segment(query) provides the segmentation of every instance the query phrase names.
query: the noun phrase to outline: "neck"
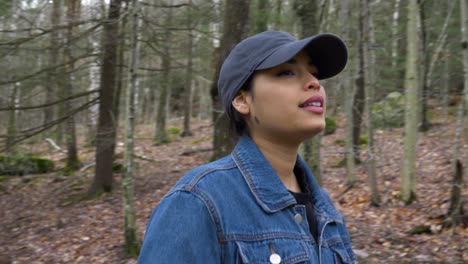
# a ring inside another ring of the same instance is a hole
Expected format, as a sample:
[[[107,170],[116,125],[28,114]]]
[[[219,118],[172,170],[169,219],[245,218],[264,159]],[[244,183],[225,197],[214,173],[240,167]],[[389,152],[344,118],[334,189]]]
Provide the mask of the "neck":
[[[300,192],[301,190],[296,178],[294,174],[294,168],[296,161],[299,144],[292,144],[291,142],[287,142],[279,140],[257,136],[254,134],[250,136],[265,157],[270,163],[276,172],[287,189],[294,192]]]

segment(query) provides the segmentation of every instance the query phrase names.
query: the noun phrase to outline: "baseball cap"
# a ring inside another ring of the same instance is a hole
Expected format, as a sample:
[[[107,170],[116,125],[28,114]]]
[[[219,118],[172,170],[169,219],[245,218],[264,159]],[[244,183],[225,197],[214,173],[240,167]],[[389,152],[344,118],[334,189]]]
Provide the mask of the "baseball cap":
[[[332,34],[325,33],[298,40],[290,34],[286,32],[276,31],[266,31],[250,37],[243,40],[236,45],[225,60],[221,68],[218,81],[218,90],[220,98],[229,117],[233,117],[233,108],[231,104],[233,100],[247,79],[257,70],[262,70],[272,68],[288,61],[301,51],[305,49],[318,70],[317,78],[320,80],[329,78],[335,76],[344,69],[347,62],[347,49],[345,43],[338,37]]]

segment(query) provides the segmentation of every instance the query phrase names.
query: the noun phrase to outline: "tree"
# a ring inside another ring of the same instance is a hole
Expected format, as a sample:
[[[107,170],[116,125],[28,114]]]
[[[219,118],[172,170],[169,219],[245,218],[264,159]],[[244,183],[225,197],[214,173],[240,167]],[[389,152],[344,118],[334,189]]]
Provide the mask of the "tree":
[[[255,33],[259,33],[267,30],[268,28],[269,14],[269,0],[257,0],[256,10],[254,31]]]
[[[116,68],[117,48],[118,42],[115,38],[119,32],[119,21],[121,0],[111,0],[109,6],[107,18],[103,23],[102,53],[102,65],[100,83],[100,97],[98,125],[96,139],[96,166],[94,180],[90,189],[90,195],[95,195],[103,192],[108,192],[112,191],[113,177],[112,165],[115,148],[116,133],[115,120],[113,114],[114,98],[116,75]]]
[[[405,79],[405,118],[404,155],[400,186],[401,192],[401,198],[407,205],[416,199],[416,184],[415,180],[416,162],[417,131],[418,113],[418,103],[419,71],[419,65],[420,61],[418,49],[418,29],[419,5],[418,0],[408,0],[407,29],[407,45]]]
[[[301,38],[308,37],[318,33],[319,29],[320,23],[317,10],[318,4],[316,0],[296,0],[294,3],[294,10],[298,17],[300,25]],[[303,153],[304,159],[308,164],[312,171],[318,183],[321,184],[322,180],[322,176],[320,162],[320,151],[322,135],[317,133],[312,139],[306,140],[303,144]]]
[[[231,136],[228,118],[224,112],[219,97],[217,83],[221,66],[224,60],[235,45],[245,37],[249,15],[249,8],[250,0],[226,0],[225,5],[225,10],[229,10],[224,13],[223,26],[223,35],[221,40],[221,44],[217,58],[217,60],[215,73],[210,91],[212,102],[213,120],[214,128],[213,143],[214,153],[212,159],[220,158],[230,153],[234,147],[235,141]],[[239,19],[241,17],[244,19]]]
[[[173,15],[173,11],[170,7],[167,13],[166,27],[164,30],[164,41],[162,45],[163,51],[161,55],[162,65],[163,69],[163,73],[159,96],[159,100],[157,108],[156,125],[155,131],[154,140],[155,145],[158,145],[169,142],[169,137],[166,130],[166,126],[167,106],[169,98],[168,94],[172,84],[171,67],[170,46],[172,45],[171,41],[172,37],[170,26],[172,25]],[[172,5],[172,0],[170,0],[170,5]]]
[[[397,38],[399,25],[400,9],[400,5],[401,1],[399,0],[395,0],[394,9],[392,19],[392,54],[391,52],[392,60],[392,67],[395,68],[397,67],[398,47],[398,36]]]
[[[378,206],[380,202],[379,192],[377,186],[375,162],[374,137],[371,106],[372,108],[373,101],[373,96],[374,84],[371,71],[373,71],[371,56],[371,48],[372,43],[371,38],[372,31],[368,0],[360,0],[359,5],[360,9],[359,44],[359,56],[360,66],[359,72],[362,76],[365,88],[365,114],[367,118],[366,126],[367,138],[367,162],[366,160],[367,170],[371,191],[371,205]]]
[[[462,39],[461,46],[463,54],[463,76],[464,80],[463,95],[463,101],[460,103],[457,118],[457,123],[455,137],[454,151],[452,167],[452,173],[454,176],[454,180],[452,188],[452,196],[448,216],[452,218],[452,223],[456,223],[456,218],[463,214],[463,199],[462,197],[464,185],[464,180],[468,175],[468,169],[466,168],[468,163],[468,157],[466,157],[465,164],[465,168],[463,171],[463,165],[459,158],[459,154],[460,140],[463,128],[463,122],[465,127],[465,142],[468,142],[468,0],[460,0],[461,18],[461,35]]]
[[[132,6],[131,13],[132,17],[131,40],[130,46],[131,50],[131,55],[129,71],[129,78],[130,82],[127,89],[126,100],[125,137],[125,142],[124,165],[125,169],[124,176],[122,181],[123,193],[124,223],[125,251],[128,255],[137,256],[139,252],[139,246],[136,231],[136,218],[134,204],[134,188],[133,177],[135,169],[134,162],[134,143],[135,121],[135,96],[137,89],[137,79],[138,77],[137,72],[139,60],[139,52],[140,44],[138,37],[140,29],[139,24],[139,0],[132,0]]]
[[[341,74],[342,79],[343,79],[340,83],[344,86],[343,88],[346,94],[345,99],[344,108],[346,123],[346,153],[345,160],[346,158],[347,178],[347,186],[353,186],[355,181],[355,162],[354,153],[353,130],[353,111],[353,107],[354,87],[350,81],[351,77],[352,76],[348,73],[352,72],[349,69]],[[349,23],[350,15],[350,9],[348,0],[341,0],[340,5],[340,25],[342,29],[342,37],[347,41],[349,46],[349,41],[351,40]]]
[[[61,89],[63,98],[66,98],[73,94],[74,86],[73,82],[74,62],[71,45],[74,37],[74,28],[73,24],[80,8],[79,6],[81,2],[77,0],[68,0],[67,13],[67,19],[68,23],[66,35],[66,43],[63,50],[64,68],[63,67],[64,72],[63,77],[63,81]],[[81,166],[81,162],[79,161],[77,148],[76,137],[75,118],[73,114],[70,114],[73,108],[71,99],[63,102],[64,106],[64,112],[67,117],[66,124],[65,124],[67,148],[67,159],[66,168],[70,170],[76,170]]]
[[[448,8],[447,15],[444,22],[440,33],[434,45],[435,48],[433,52],[431,52],[432,56],[427,56],[428,52],[427,52],[429,44],[426,36],[425,9],[425,5],[422,5],[420,9],[421,25],[422,36],[421,41],[421,56],[424,61],[424,67],[422,67],[422,75],[421,79],[422,91],[421,114],[421,119],[419,127],[419,131],[423,132],[429,130],[431,126],[428,116],[428,109],[429,89],[431,89],[433,77],[433,72],[441,54],[446,44],[447,34],[447,29],[455,5],[455,1],[451,1]]]
[[[188,5],[189,3],[188,9],[189,8],[187,16],[188,39],[187,52],[188,50],[187,59],[187,63],[185,80],[184,99],[184,126],[182,136],[191,136],[192,134],[190,127],[191,118],[192,112],[192,74],[193,68],[192,70],[193,64],[193,33],[192,26],[193,28],[192,21],[192,0],[189,0]]]
[[[52,5],[52,10],[50,18],[51,20],[52,31],[50,34],[50,38],[49,61],[48,60],[49,66],[54,66],[58,64],[59,52],[59,32],[57,28],[60,22],[61,18],[61,0],[53,0]],[[60,77],[56,68],[51,70],[47,74],[47,83],[50,84],[46,86],[46,102],[50,101],[54,101],[56,97],[55,94],[58,90],[57,79]],[[52,106],[44,108],[44,123],[48,124],[52,122],[54,117],[54,108],[55,107]]]

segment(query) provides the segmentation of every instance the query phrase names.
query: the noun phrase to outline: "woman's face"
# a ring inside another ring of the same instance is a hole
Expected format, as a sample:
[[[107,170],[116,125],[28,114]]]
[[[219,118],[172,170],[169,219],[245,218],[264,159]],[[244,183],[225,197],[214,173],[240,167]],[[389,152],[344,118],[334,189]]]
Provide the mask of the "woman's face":
[[[325,91],[315,76],[317,69],[313,64],[306,52],[303,51],[298,54],[290,61],[270,69],[257,71],[254,73],[252,90],[247,92],[242,91],[240,95],[234,99],[233,106],[245,116],[248,127],[252,136],[270,137],[297,141],[301,142],[317,134],[324,129],[325,125],[326,97]],[[240,102],[243,107],[238,107]]]

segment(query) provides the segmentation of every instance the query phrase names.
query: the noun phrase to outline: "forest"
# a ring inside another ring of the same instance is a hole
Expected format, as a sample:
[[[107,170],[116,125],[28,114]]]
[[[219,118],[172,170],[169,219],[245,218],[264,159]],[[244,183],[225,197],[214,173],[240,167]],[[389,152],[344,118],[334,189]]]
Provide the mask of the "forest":
[[[286,31],[300,39],[320,33],[331,33],[341,37],[348,47],[349,57],[345,70],[335,77],[320,82],[327,92],[328,102],[325,132],[300,145],[301,154],[346,220],[356,256],[360,263],[468,263],[468,225],[466,180],[468,172],[468,0],[98,0],[0,0],[0,230],[0,263],[136,263],[147,223],[152,211],[177,180],[194,167],[229,154],[235,144],[218,94],[217,83],[220,66],[231,50],[240,40],[266,30]]]

